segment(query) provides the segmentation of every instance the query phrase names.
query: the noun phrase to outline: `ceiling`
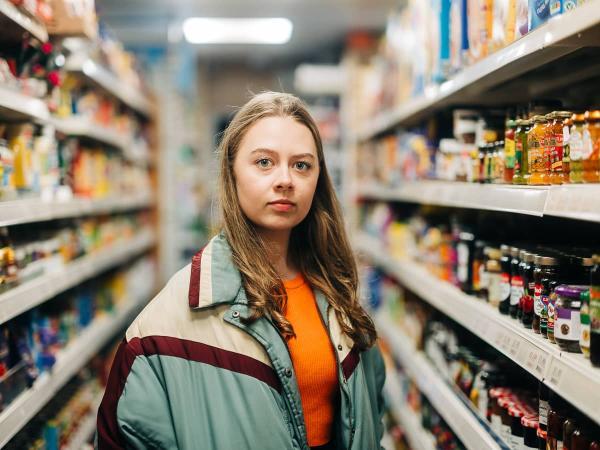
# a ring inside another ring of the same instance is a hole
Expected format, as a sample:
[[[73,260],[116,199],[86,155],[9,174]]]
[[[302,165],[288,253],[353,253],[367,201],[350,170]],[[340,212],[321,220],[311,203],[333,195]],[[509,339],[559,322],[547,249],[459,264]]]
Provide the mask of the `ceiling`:
[[[294,28],[291,41],[283,45],[254,45],[250,46],[234,45],[199,45],[191,46],[198,57],[213,60],[295,58],[331,51],[332,46],[340,46],[348,32],[356,30],[367,30],[380,31],[384,29],[389,9],[402,2],[395,0],[268,0],[263,1],[235,0],[180,0],[176,1],[154,0],[96,0],[99,15],[120,40],[131,48],[163,48],[169,45],[169,29],[171,29],[171,42],[178,36],[182,20],[191,16],[218,17],[287,17],[293,22]]]

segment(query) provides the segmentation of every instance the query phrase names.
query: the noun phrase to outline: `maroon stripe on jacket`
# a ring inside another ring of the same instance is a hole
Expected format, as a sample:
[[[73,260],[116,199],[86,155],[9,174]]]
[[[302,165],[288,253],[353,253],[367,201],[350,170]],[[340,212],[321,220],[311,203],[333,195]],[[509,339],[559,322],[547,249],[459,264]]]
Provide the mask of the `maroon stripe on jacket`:
[[[281,393],[281,384],[274,370],[266,364],[251,357],[202,343],[172,337],[160,336],[151,336],[142,338],[134,338],[127,342],[123,341],[118,348],[110,373],[105,393],[99,409],[97,421],[98,439],[98,448],[102,450],[107,449],[119,449],[125,447],[125,443],[120,433],[117,421],[117,406],[135,358],[140,355],[160,355],[177,357],[210,365],[250,376],[264,382]]]
[[[344,377],[348,380],[352,374],[357,366],[360,360],[359,351],[355,345],[348,354],[341,364]]]
[[[199,305],[200,285],[201,269],[201,262],[202,254],[206,247],[205,247],[193,256],[191,266],[191,272],[189,290],[188,294],[189,306],[192,308],[197,308]]]

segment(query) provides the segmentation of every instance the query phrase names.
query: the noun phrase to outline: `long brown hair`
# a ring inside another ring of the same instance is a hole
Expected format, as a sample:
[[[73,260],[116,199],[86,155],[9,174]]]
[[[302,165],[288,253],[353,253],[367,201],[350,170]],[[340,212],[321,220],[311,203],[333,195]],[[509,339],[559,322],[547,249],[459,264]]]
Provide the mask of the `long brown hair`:
[[[243,213],[238,199],[233,168],[239,146],[247,130],[257,121],[266,117],[290,117],[309,128],[315,141],[320,169],[316,190],[310,210],[306,218],[291,231],[289,249],[290,257],[312,287],[322,292],[335,312],[343,332],[351,338],[360,350],[373,346],[377,336],[373,323],[358,301],[358,277],[356,263],[345,230],[340,207],[325,164],[322,143],[318,129],[305,104],[290,93],[264,92],[253,97],[238,111],[225,131],[219,146],[220,160],[220,209],[225,235],[232,249],[234,263],[240,271],[252,314],[249,320],[253,321],[266,315],[271,317],[275,325],[286,339],[294,336],[293,328],[284,315],[286,296],[282,281],[267,257],[266,249],[253,224]]]

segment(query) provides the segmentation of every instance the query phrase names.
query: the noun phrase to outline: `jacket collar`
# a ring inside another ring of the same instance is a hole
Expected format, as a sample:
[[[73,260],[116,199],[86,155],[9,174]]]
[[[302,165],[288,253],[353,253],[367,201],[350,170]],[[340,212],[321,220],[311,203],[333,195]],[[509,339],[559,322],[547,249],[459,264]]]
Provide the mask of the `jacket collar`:
[[[231,249],[223,233],[219,233],[209,241],[209,243],[192,258],[190,283],[188,295],[189,305],[191,309],[203,309],[222,304],[233,303],[241,287],[241,276],[233,262]]]

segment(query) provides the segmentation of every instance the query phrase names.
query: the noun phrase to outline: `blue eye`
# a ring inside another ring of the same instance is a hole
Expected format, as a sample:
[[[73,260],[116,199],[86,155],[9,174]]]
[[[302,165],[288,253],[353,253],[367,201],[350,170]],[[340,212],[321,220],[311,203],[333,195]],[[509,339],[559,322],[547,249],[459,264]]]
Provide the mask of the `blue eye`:
[[[270,168],[272,164],[272,162],[271,160],[266,158],[263,158],[258,160],[257,159],[256,164],[261,168]]]
[[[312,166],[311,164],[303,161],[301,161],[296,163],[296,168],[301,171],[308,171]]]

